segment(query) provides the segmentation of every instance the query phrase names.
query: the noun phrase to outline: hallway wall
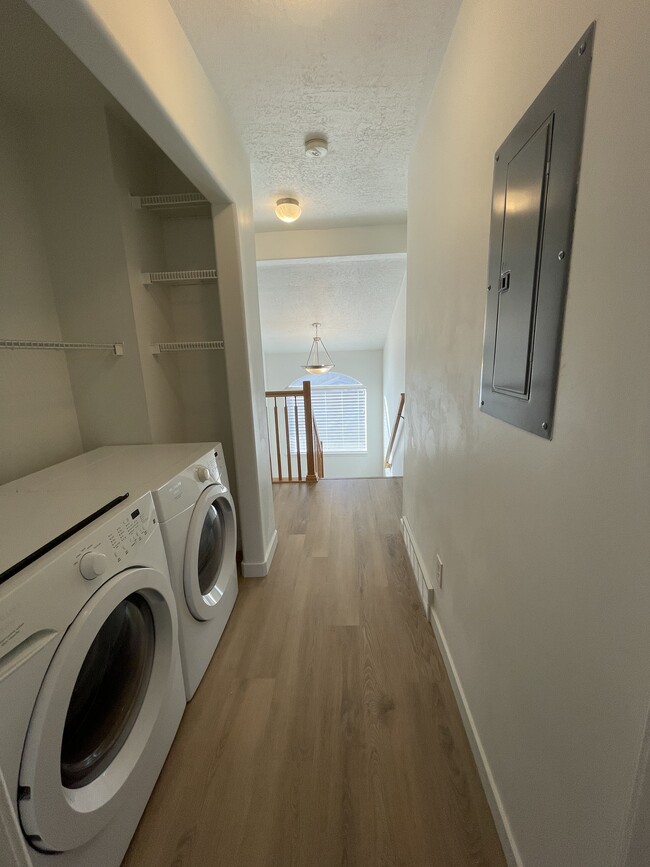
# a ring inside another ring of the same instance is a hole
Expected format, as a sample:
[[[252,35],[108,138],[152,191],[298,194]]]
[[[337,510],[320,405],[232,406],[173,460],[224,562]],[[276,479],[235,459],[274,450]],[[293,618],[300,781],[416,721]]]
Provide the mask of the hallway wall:
[[[385,456],[390,439],[400,400],[400,394],[405,391],[405,344],[407,284],[405,275],[390,322],[383,353],[383,393],[384,439],[383,451]],[[399,426],[393,450],[392,467],[384,471],[384,475],[403,476],[404,440],[404,421]]]
[[[435,592],[432,620],[451,658],[491,789],[509,831],[516,861],[529,867],[610,867],[626,863],[626,824],[650,695],[650,597],[648,593],[648,369],[650,178],[647,161],[650,145],[648,53],[650,6],[643,0],[520,3],[516,0],[464,1],[410,164],[408,231],[407,404],[404,511],[429,577],[434,578],[437,552],[445,565],[443,587]],[[553,438],[551,443],[478,412],[494,152],[594,18],[597,24]]]

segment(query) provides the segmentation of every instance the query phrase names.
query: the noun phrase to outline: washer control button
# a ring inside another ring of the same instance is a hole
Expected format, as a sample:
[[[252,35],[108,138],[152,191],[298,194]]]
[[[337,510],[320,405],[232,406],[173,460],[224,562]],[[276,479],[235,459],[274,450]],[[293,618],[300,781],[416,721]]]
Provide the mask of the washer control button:
[[[80,561],[79,566],[81,574],[86,580],[93,580],[102,575],[105,571],[107,558],[105,554],[98,552],[89,552],[84,554]]]
[[[213,477],[210,471],[207,467],[203,466],[199,466],[196,470],[196,476],[200,482],[204,482],[213,481]]]

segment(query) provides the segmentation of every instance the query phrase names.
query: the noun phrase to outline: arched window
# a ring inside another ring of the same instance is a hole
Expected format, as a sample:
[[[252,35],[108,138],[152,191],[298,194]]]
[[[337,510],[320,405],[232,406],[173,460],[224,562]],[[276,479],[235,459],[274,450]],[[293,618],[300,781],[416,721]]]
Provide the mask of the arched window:
[[[338,372],[330,372],[326,374],[306,374],[290,383],[289,388],[302,388],[304,381],[309,381],[312,387],[312,407],[324,453],[334,454],[367,452],[366,386],[354,378]],[[304,407],[302,401],[298,401],[298,426],[301,450],[305,449]],[[290,443],[292,452],[296,452],[297,446],[294,416],[290,412]]]

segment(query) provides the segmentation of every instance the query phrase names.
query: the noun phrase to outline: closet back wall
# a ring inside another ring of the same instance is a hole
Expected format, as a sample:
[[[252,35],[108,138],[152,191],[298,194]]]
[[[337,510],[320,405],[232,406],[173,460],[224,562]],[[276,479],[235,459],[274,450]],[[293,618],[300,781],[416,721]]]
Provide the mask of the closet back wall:
[[[141,366],[150,425],[150,435],[153,442],[183,442],[184,427],[180,377],[172,356],[154,357],[149,346],[157,341],[174,341],[172,301],[168,289],[164,287],[145,288],[142,282],[142,271],[163,270],[167,267],[162,231],[159,218],[132,207],[130,194],[147,194],[159,192],[155,169],[156,156],[144,136],[135,134],[132,124],[128,125],[109,113],[107,119],[114,178],[112,194],[116,211],[119,215],[128,276],[127,280],[139,347],[139,362]]]
[[[68,363],[84,451],[101,445],[149,442],[151,437],[142,369],[140,364],[122,232],[115,200],[113,169],[107,131],[105,106],[99,94],[92,102],[70,108],[62,115],[55,111],[40,116],[39,124],[45,124],[46,135],[39,136],[34,127],[34,169],[37,173],[46,246],[64,338],[71,341],[124,342],[124,356],[118,359],[109,352],[68,352]]]
[[[194,208],[163,209],[151,212],[133,207],[132,195],[198,193],[197,189],[126,113],[112,109],[106,112],[114,177],[114,207],[119,216],[126,259],[133,317],[135,322],[150,430],[148,435],[151,442],[199,442],[217,440],[222,443],[232,489],[236,492],[229,398],[226,376],[226,350],[185,351],[152,355],[151,345],[159,342],[214,341],[224,338],[220,305],[220,288],[216,281],[172,283],[168,285],[144,285],[142,274],[153,271],[215,270],[216,264],[215,243],[211,208],[207,205]]]
[[[24,126],[17,112],[0,101],[0,189],[3,193],[0,211],[0,320],[3,337],[61,340],[61,331],[45,253],[31,167],[25,153]],[[81,452],[81,439],[65,354],[61,352],[4,351],[0,352],[0,484],[27,473],[39,467],[65,459]]]

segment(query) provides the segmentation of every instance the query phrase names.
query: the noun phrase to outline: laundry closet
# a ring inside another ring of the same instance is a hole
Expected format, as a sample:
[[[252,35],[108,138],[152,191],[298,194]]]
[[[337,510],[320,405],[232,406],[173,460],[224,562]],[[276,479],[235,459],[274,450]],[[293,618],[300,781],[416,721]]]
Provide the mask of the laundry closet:
[[[212,206],[53,33],[27,8],[17,7],[6,31],[13,34],[0,55],[0,416],[0,485],[95,447],[114,444],[221,441],[236,491],[223,329],[221,316]]]

